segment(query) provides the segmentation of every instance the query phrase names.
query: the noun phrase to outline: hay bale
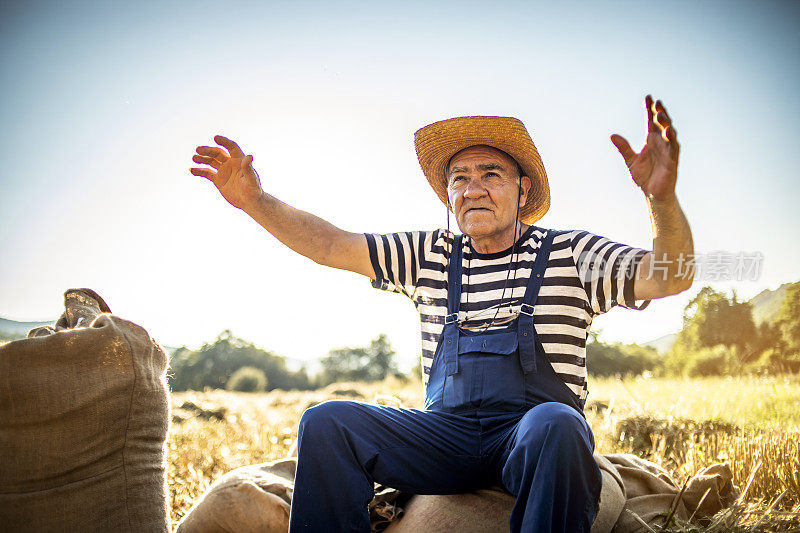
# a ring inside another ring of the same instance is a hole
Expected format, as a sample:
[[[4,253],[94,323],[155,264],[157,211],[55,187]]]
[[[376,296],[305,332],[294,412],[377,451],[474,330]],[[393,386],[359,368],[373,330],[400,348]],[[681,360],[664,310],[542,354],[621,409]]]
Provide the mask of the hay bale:
[[[616,426],[616,436],[619,442],[623,442],[628,445],[633,453],[643,455],[651,451],[656,438],[664,439],[664,456],[670,456],[678,449],[685,446],[689,442],[697,442],[701,439],[708,439],[720,435],[728,435],[741,431],[736,425],[717,420],[697,421],[678,417],[666,418],[655,418],[647,416],[633,416],[621,420]]]
[[[0,346],[0,523],[6,531],[169,531],[166,494],[164,451],[169,421],[168,391],[165,380],[167,355],[142,327],[113,315],[97,293],[84,289],[65,292],[65,311],[54,328],[38,328],[27,338]]]

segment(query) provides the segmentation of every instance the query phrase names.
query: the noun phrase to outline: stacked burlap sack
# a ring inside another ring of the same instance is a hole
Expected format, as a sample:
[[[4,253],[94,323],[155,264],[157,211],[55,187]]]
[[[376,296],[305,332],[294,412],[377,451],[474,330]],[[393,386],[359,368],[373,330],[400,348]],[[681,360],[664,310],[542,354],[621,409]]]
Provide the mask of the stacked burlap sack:
[[[712,465],[695,475],[687,484],[684,492],[659,465],[628,454],[595,455],[603,480],[598,513],[591,529],[592,533],[622,532],[631,533],[650,531],[663,524],[669,513],[686,520],[693,515],[697,520],[710,516],[730,504],[737,495],[737,490],[732,484],[732,472],[727,464]],[[176,533],[283,533],[287,531],[296,462],[295,457],[242,467],[221,476],[194,505],[178,525]],[[488,533],[508,531],[509,518],[515,498],[499,487],[455,495],[411,495],[377,485],[376,496],[368,506],[373,530],[391,533]]]
[[[139,326],[114,315],[100,296],[90,289],[69,289],[65,294],[65,311],[54,327],[32,329],[27,338],[0,346],[0,527],[3,531],[126,532],[165,532],[170,530],[165,483],[165,446],[169,421],[168,391],[165,379],[168,358],[162,348]]]

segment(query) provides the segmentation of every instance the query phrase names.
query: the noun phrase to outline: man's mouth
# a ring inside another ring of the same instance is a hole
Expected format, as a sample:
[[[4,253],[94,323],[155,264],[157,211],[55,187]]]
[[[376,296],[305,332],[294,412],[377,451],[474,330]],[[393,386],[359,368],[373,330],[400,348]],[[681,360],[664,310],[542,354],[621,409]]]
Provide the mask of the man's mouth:
[[[485,212],[491,211],[487,208],[477,207],[473,208],[470,208],[465,211],[465,213],[474,212],[487,211]]]

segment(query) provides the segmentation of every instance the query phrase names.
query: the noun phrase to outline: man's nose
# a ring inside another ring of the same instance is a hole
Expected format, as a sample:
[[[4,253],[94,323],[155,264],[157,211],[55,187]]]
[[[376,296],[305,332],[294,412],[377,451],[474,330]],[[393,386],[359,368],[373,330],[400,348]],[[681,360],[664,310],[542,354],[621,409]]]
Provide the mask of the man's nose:
[[[463,196],[466,198],[478,198],[483,196],[487,194],[487,192],[480,181],[481,180],[470,180],[467,184],[464,190]]]

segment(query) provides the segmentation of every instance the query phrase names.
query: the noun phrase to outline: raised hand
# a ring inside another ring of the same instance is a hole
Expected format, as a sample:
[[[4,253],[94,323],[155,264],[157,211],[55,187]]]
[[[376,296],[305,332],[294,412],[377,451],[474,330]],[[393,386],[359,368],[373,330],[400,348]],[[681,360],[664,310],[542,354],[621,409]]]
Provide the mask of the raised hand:
[[[660,100],[653,101],[652,96],[648,94],[645,98],[645,106],[647,110],[648,131],[645,145],[641,152],[637,153],[632,149],[626,139],[616,134],[611,135],[611,140],[623,157],[633,179],[642,190],[648,198],[660,201],[674,197],[679,153],[679,146],[674,126],[663,104]]]
[[[245,156],[240,147],[233,141],[225,137],[218,135],[213,138],[222,147],[198,146],[192,160],[197,163],[208,165],[212,168],[202,167],[189,169],[193,175],[202,176],[210,180],[214,184],[225,199],[233,206],[246,211],[256,203],[262,193],[259,177],[252,166],[252,155]]]

